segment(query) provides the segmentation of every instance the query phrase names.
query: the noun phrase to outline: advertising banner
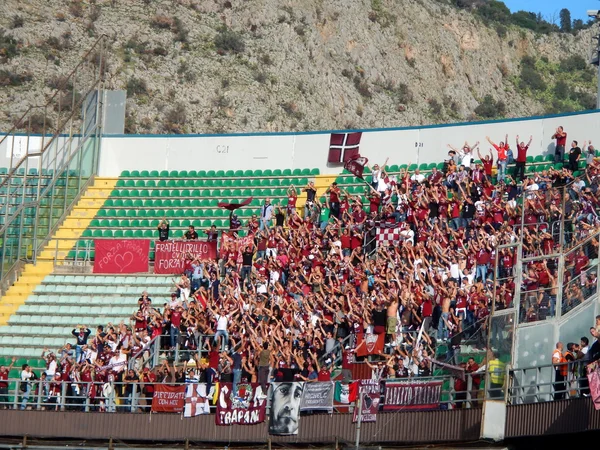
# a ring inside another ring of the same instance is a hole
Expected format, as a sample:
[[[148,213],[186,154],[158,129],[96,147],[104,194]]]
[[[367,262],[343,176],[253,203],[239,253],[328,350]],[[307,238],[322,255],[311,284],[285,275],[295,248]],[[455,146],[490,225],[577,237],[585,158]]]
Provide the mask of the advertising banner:
[[[434,409],[439,406],[442,387],[442,381],[425,381],[421,382],[412,380],[411,381],[385,380],[385,390],[383,410],[387,411],[402,410],[411,410]]]
[[[159,274],[183,274],[185,258],[188,253],[195,257],[199,257],[199,259],[216,259],[217,253],[216,242],[177,240],[170,240],[166,241],[155,241],[154,273]]]
[[[334,387],[334,383],[330,381],[328,382],[314,382],[306,383],[303,393],[303,395],[300,407],[300,411],[312,411],[316,410],[332,412],[333,410]]]
[[[217,405],[217,412],[215,417],[216,425],[231,425],[235,424],[244,425],[251,425],[265,422],[267,398],[263,393],[261,385],[257,383],[238,383],[234,393],[232,383],[222,383],[220,387]]]
[[[183,411],[185,403],[185,385],[177,386],[158,384],[154,384],[154,391],[151,408],[152,412],[175,413],[180,413]]]
[[[150,240],[146,239],[96,239],[94,242],[95,251],[93,273],[117,274],[138,273],[148,272],[148,260]]]

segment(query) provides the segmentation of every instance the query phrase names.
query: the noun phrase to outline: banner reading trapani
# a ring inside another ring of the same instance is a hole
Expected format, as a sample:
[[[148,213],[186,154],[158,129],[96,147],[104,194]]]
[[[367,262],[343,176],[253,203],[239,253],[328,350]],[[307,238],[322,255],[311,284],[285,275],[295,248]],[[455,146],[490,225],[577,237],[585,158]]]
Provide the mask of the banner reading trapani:
[[[155,388],[153,396],[151,408],[152,412],[179,413],[183,411],[185,404],[185,385],[176,386],[160,384],[155,384]]]
[[[442,381],[426,381],[422,382],[416,381],[407,381],[385,380],[385,390],[383,410],[387,411],[400,410],[411,410],[434,409],[439,406],[442,387]]]
[[[155,241],[155,254],[154,273],[159,274],[183,274],[185,258],[188,253],[201,259],[215,259],[217,255],[216,242],[194,241],[178,241],[171,240],[167,241]]]
[[[361,416],[361,422],[376,422],[377,414],[380,402],[380,383],[376,380],[360,380],[358,387],[358,394],[362,401],[360,406]],[[355,407],[353,415],[353,421],[355,424],[358,420],[358,415],[359,409]]]
[[[267,396],[263,393],[261,385],[257,383],[241,383],[237,384],[235,393],[231,383],[222,383],[220,387],[215,418],[216,425],[231,425],[235,424],[246,425],[251,425],[264,422],[266,413]]]
[[[94,244],[95,252],[93,272],[98,273],[118,274],[148,272],[148,259],[150,240],[146,239],[95,239]]]

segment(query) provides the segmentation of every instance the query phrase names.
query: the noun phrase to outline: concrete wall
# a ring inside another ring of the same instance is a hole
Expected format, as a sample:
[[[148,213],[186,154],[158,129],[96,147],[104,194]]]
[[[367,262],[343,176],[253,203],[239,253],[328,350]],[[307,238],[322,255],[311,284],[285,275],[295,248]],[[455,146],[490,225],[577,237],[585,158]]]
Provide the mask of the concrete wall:
[[[102,144],[99,171],[99,176],[118,176],[124,170],[219,170],[295,168],[319,168],[322,173],[339,173],[342,169],[341,165],[328,165],[327,160],[330,131],[324,132],[263,134],[165,136],[161,135],[128,135],[104,136]],[[448,144],[458,147],[466,140],[471,144],[480,140],[482,153],[490,148],[485,139],[488,135],[496,142],[503,140],[507,133],[512,148],[517,134],[526,142],[532,134],[533,140],[529,155],[554,153],[554,143],[551,137],[557,126],[563,125],[570,139],[577,139],[581,144],[588,139],[600,145],[600,111],[565,115],[513,120],[413,128],[363,130],[360,151],[372,164],[376,162],[380,164],[389,156],[391,164],[422,163],[440,162],[446,157]]]

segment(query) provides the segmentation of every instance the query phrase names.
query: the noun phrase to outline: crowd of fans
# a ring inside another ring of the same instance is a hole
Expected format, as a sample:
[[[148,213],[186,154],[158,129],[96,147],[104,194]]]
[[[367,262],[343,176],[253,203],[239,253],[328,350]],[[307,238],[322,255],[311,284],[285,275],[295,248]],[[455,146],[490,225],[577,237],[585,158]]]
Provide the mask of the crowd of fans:
[[[394,177],[386,173],[386,164],[373,166],[364,190],[369,204],[363,204],[363,196],[348,193],[334,182],[320,198],[313,181],[303,188],[307,199],[303,214],[297,214],[298,188],[291,186],[284,206],[273,206],[268,198],[259,212],[243,224],[233,211],[231,215],[231,233],[245,227],[253,237],[240,249],[235,242],[221,247],[219,260],[203,260],[191,254],[183,255],[186,271],[174,282],[171,297],[166,303],[153,301],[144,293],[130,322],[98,327],[94,334],[87,326],[78,326],[72,331],[77,345],[67,344],[56,353],[44,353],[49,368],[41,374],[46,403],[55,402],[65,381],[71,395],[90,398],[95,407],[107,409],[105,388],[114,380],[126,383],[111,395],[131,400],[134,384],[140,386],[142,400],[152,396],[154,382],[182,382],[191,378],[211,384],[218,380],[240,383],[243,379],[265,385],[271,381],[330,380],[337,361],[341,361],[342,376],[349,379],[360,333],[385,334],[385,350],[366,361],[376,378],[431,376],[435,349],[441,342],[449,346],[449,362],[459,364],[455,353],[464,338],[483,351],[487,344],[487,320],[492,307],[503,308],[514,306],[516,253],[515,247],[501,250],[499,274],[493,277],[497,246],[523,240],[523,256],[541,258],[524,269],[521,320],[541,320],[555,314],[557,269],[554,258],[542,258],[585,239],[598,225],[598,187],[600,166],[591,143],[584,143],[583,152],[573,140],[566,167],[556,166],[525,176],[528,145],[517,137],[515,157],[506,138],[497,144],[488,138],[492,148],[482,159],[478,143],[450,149],[443,169],[426,174],[404,170]],[[583,289],[595,289],[595,278],[581,275],[597,255],[597,242],[572,256],[565,278],[582,278],[564,291],[567,298],[584,298]],[[376,243],[380,227],[398,227],[398,240],[387,245]],[[24,385],[21,406],[26,407],[32,370],[24,367],[21,377]],[[161,346],[161,365],[151,370],[145,362],[155,346]],[[158,231],[160,240],[169,239],[169,221],[162,220]],[[219,232],[213,227],[205,232],[209,240],[216,240]],[[189,240],[200,238],[192,225],[186,235]],[[465,366],[470,373],[479,369],[471,360]],[[587,163],[584,171],[578,172],[583,158]],[[557,130],[557,141],[567,139]],[[473,160],[475,151],[482,161]]]

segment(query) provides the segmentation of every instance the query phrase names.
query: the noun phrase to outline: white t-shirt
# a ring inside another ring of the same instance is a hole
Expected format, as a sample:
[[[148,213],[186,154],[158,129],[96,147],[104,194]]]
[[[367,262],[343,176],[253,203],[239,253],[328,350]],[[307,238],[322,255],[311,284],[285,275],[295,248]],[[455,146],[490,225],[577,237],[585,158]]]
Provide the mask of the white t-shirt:
[[[425,176],[422,174],[413,174],[410,178],[411,181],[418,181],[416,182],[421,183],[425,180]]]
[[[217,322],[217,331],[227,331],[228,323],[228,316],[226,315],[218,315],[216,316]]]
[[[54,377],[57,367],[57,365],[56,360],[52,360],[49,364],[47,369],[46,370],[47,378]]]

